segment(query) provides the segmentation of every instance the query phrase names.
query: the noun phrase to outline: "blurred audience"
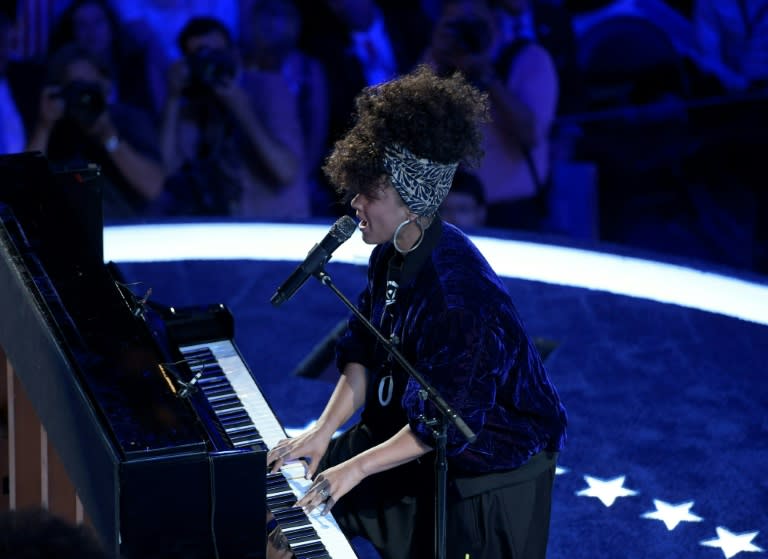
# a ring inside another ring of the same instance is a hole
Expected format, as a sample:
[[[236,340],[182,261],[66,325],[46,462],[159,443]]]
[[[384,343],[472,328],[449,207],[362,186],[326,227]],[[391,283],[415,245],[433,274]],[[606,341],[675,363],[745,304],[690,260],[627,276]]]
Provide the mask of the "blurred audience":
[[[84,525],[75,525],[43,509],[25,509],[0,512],[0,557],[7,559],[107,559],[114,556],[103,548],[92,531]]]
[[[484,227],[486,219],[486,207],[485,196],[482,184],[476,176],[459,167],[456,172],[450,189],[439,210],[442,219],[457,226],[463,230],[470,231]]]
[[[55,166],[65,167],[85,166],[92,163],[99,165],[106,182],[103,193],[105,218],[130,218],[143,214],[149,203],[160,195],[163,187],[164,175],[157,143],[157,133],[149,116],[141,109],[113,101],[112,88],[113,83],[108,66],[75,43],[62,48],[49,59],[46,83],[39,98],[39,114],[27,146],[27,150],[42,151]]]
[[[166,61],[157,38],[146,25],[136,22],[129,25],[122,22],[108,0],[74,0],[62,13],[52,28],[49,40],[49,52],[54,53],[66,44],[74,43],[86,51],[108,69],[113,79],[113,94],[117,101],[143,109],[154,115],[159,114],[164,94]]]
[[[527,41],[503,44],[494,12],[485,0],[445,0],[442,12],[435,26],[426,59],[444,74],[461,71],[477,86],[487,91],[491,102],[492,121],[486,126],[484,145],[486,155],[476,172],[483,185],[488,206],[487,226],[494,227],[537,230],[542,224],[550,162],[549,138],[556,111],[558,95],[558,78],[552,58],[545,49],[536,43]]]
[[[500,44],[505,45],[520,41],[535,42],[545,48],[551,56],[557,71],[560,87],[558,113],[571,113],[583,110],[584,106],[582,77],[577,55],[578,51],[572,16],[568,9],[556,0],[490,0],[490,4],[495,10],[500,31]]]
[[[730,91],[739,91],[747,89],[765,89],[768,84],[768,0],[696,0],[694,8],[694,23],[699,46],[706,59],[711,62],[724,87]]]
[[[363,88],[388,80],[413,68],[428,42],[429,22],[416,2],[361,0],[324,0],[303,3],[305,27],[302,38],[302,47],[320,60],[324,66],[329,85],[329,128],[325,153],[349,128],[354,110],[354,99]],[[334,190],[320,172],[316,177],[328,201],[337,199]],[[345,209],[337,204],[331,213],[342,213]]]
[[[26,144],[28,135],[33,125],[37,106],[36,94],[39,90],[40,72],[38,65],[31,62],[14,60],[13,51],[15,32],[15,22],[6,12],[0,11],[0,154],[22,152]]]
[[[199,16],[214,17],[220,21],[229,29],[233,30],[238,29],[241,14],[247,11],[248,0],[113,0],[124,21],[148,27],[159,39],[160,47],[165,58],[170,61],[176,60],[181,54],[176,40],[181,30],[190,18]]]
[[[169,93],[163,117],[162,141],[163,159],[170,176],[160,211],[177,214],[226,215],[248,218],[279,219],[301,219],[310,216],[309,196],[304,171],[304,140],[296,97],[284,75],[278,68],[243,67],[230,32],[222,22],[209,16],[190,19],[179,35],[179,47],[185,56],[173,65],[169,73]]]
[[[317,186],[319,170],[327,151],[328,121],[328,82],[324,67],[318,59],[308,55],[299,48],[299,36],[302,25],[302,15],[294,0],[250,0],[241,25],[241,41],[245,68],[282,74],[297,104],[303,139],[304,165],[307,183],[311,185],[313,213],[328,214],[332,203]]]

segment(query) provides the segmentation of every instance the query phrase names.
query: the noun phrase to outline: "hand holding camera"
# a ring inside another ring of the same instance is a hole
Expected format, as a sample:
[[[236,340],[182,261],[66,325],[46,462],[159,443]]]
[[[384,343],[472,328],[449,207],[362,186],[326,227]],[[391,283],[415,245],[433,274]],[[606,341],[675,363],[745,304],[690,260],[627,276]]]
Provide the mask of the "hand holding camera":
[[[90,132],[99,119],[107,113],[107,103],[102,84],[97,82],[74,80],[62,86],[58,94],[64,102],[64,115],[75,123],[86,132]]]
[[[237,65],[233,55],[227,50],[203,46],[190,53],[185,59],[186,73],[183,77],[185,82],[183,89],[183,94],[190,97],[209,94],[222,87],[226,88],[233,80],[237,71]]]

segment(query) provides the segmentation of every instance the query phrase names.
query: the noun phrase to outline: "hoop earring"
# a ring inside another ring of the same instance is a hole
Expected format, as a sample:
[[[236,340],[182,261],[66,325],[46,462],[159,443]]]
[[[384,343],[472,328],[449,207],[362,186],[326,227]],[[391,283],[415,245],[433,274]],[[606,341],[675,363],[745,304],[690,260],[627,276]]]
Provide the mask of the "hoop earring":
[[[403,255],[405,255],[413,251],[419,247],[424,238],[424,228],[418,220],[418,219],[414,220],[406,220],[399,224],[394,233],[392,242],[395,250]],[[404,250],[398,244],[398,237],[403,228],[411,223],[415,223],[419,229],[420,235],[417,241],[410,249]]]

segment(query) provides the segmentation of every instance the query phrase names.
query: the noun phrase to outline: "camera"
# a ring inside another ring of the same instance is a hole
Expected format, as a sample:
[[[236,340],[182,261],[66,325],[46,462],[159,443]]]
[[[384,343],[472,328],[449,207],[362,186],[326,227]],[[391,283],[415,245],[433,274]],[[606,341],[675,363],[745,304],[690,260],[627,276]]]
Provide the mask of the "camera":
[[[187,55],[187,64],[189,72],[187,94],[207,91],[232,79],[236,73],[236,62],[232,54],[228,50],[202,47]]]
[[[72,81],[62,87],[59,94],[64,101],[65,107],[65,116],[76,122],[82,126],[87,128],[93,125],[98,118],[106,110],[107,106],[106,99],[102,87],[98,82],[78,81]]]
[[[450,34],[452,38],[453,47],[460,52],[468,54],[481,54],[490,48],[492,39],[490,27],[486,21],[477,17],[471,17],[450,21],[445,23],[445,28]]]

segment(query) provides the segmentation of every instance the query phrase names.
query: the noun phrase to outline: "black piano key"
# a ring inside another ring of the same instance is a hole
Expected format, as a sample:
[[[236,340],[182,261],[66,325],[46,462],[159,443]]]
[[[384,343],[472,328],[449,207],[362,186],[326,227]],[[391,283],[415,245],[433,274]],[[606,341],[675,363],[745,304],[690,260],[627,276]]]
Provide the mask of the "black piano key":
[[[322,559],[320,558],[330,557],[327,550],[323,544],[319,542],[308,544],[299,543],[295,545],[291,545],[291,549],[294,553],[297,559],[301,558],[304,559]],[[290,546],[290,539],[289,544]]]
[[[292,507],[288,509],[276,512],[273,512],[273,516],[279,521],[277,522],[287,521],[285,522],[291,521],[297,518],[303,518],[309,523],[305,512],[299,507]]]
[[[222,377],[227,378],[224,372],[218,364],[206,364],[199,367],[190,367],[197,372],[201,372],[202,377],[209,378],[217,378]]]
[[[210,402],[211,406],[217,414],[229,411],[244,409],[241,403],[234,401],[219,401],[215,402]]]
[[[228,381],[225,377],[211,377],[209,378],[201,377],[197,382],[202,389],[214,389],[219,388],[224,386],[228,387],[233,393],[234,391]]]
[[[316,552],[300,553],[294,553],[294,557],[297,559],[332,559],[331,555],[329,555],[325,549]]]
[[[266,481],[267,487],[275,487],[279,486],[282,487],[289,488],[288,483],[284,476],[280,473],[269,473],[266,477]]]
[[[289,487],[275,486],[270,486],[268,483],[266,486],[266,493],[267,497],[278,497],[285,494],[293,494]]]
[[[310,521],[306,518],[302,519],[297,519],[289,521],[279,521],[279,524],[285,533],[288,534],[291,529],[304,529],[308,527],[312,527]]]
[[[253,424],[249,418],[242,418],[235,420],[220,420],[226,432],[236,432],[241,431],[248,428],[253,428]]]
[[[239,421],[245,419],[251,422],[250,416],[246,410],[242,406],[225,412],[217,413],[217,417],[223,422],[234,421]]]
[[[287,496],[281,499],[277,499],[273,501],[267,500],[267,507],[272,511],[273,515],[280,512],[290,509],[295,507],[296,501],[295,496],[291,497]]]
[[[330,555],[324,550],[313,553],[314,552],[306,553],[294,553],[294,557],[297,559],[332,559],[331,555]]]
[[[198,349],[186,350],[181,353],[185,358],[189,360],[198,358],[202,358],[208,356],[213,356],[212,351],[208,348],[196,348]]]
[[[252,439],[262,440],[261,434],[252,426],[250,426],[244,429],[235,430],[231,432],[227,431],[230,438],[234,441],[240,441]]]
[[[232,387],[228,384],[218,384],[213,386],[201,384],[198,383],[203,392],[204,392],[209,400],[214,400],[218,398],[223,398],[234,394]]]
[[[290,542],[302,543],[320,539],[317,534],[315,530],[311,527],[307,527],[294,531],[290,532]]]
[[[220,382],[229,382],[225,374],[221,370],[217,371],[209,371],[205,370],[198,381],[203,385],[215,383]]]

